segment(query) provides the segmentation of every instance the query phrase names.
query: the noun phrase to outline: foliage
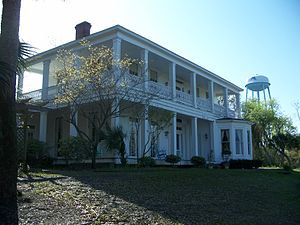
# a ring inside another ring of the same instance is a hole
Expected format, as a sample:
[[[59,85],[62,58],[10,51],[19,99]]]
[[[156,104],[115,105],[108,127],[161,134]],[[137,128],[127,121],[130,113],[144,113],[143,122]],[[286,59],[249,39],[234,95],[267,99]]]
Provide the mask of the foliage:
[[[292,167],[290,165],[286,164],[283,165],[283,170],[288,171],[292,171]]]
[[[121,160],[121,163],[124,167],[127,163],[126,154],[126,152],[124,140],[126,138],[126,134],[123,131],[122,127],[120,125],[119,127],[115,127],[111,128],[112,127],[107,127],[106,138],[105,140],[107,145],[108,149],[113,150],[111,151],[117,150],[120,156]]]
[[[27,161],[29,165],[33,164],[37,164],[35,162],[42,158],[45,152],[45,143],[38,140],[32,139],[34,140],[29,140],[27,143]]]
[[[89,158],[89,157],[91,153],[89,143],[84,139],[80,137],[67,137],[69,138],[65,138],[60,141],[60,146],[58,150],[59,154],[63,156],[65,160],[67,165],[69,164],[69,160],[83,160]]]
[[[258,168],[262,166],[262,161],[260,160],[244,160],[246,159],[232,160],[232,158],[229,162],[229,168],[232,169],[249,169]]]
[[[292,123],[291,119],[281,113],[279,107],[278,103],[274,100],[269,101],[265,104],[261,103],[255,100],[245,102],[242,107],[244,119],[255,123],[252,128],[253,140],[253,146],[255,151],[262,148],[266,153],[270,149],[274,149],[276,153],[282,156],[281,164],[285,163],[284,162],[284,158],[286,159],[289,165],[291,165],[291,161],[287,153],[288,150],[292,148],[299,148],[299,143],[295,140],[297,139],[296,130]]]
[[[139,167],[153,167],[155,164],[155,160],[150,156],[145,156],[139,159]]]
[[[198,156],[193,156],[191,159],[191,163],[196,166],[199,167],[205,167],[206,163],[206,161],[204,157]]]
[[[181,161],[181,157],[173,154],[168,155],[166,156],[165,161],[172,164],[173,166],[176,162],[177,163]]]

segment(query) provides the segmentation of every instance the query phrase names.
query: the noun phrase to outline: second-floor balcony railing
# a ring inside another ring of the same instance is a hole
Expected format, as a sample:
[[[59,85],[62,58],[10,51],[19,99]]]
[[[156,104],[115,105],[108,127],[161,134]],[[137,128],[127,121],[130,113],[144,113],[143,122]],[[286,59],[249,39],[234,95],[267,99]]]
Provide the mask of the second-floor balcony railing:
[[[190,94],[180,91],[176,91],[176,100],[184,104],[191,105],[193,104],[193,96]]]
[[[172,91],[171,87],[164,84],[152,81],[148,81],[146,86],[142,78],[138,76],[127,74],[126,77],[126,84],[134,86],[134,89],[141,90],[145,90],[145,86],[148,88],[147,92],[156,96],[159,98],[171,100],[172,98]],[[211,112],[220,117],[224,117],[237,118],[238,114],[235,110],[227,109],[227,114],[225,107],[214,103],[214,111],[212,112],[212,107],[210,99],[204,99],[200,97],[196,97],[196,105],[195,107],[202,111]],[[46,101],[46,99],[50,100],[54,98],[58,93],[57,86],[48,87],[48,92],[41,89],[22,94],[21,98],[30,98],[33,100],[42,100],[42,96]],[[176,90],[176,95],[175,102],[181,103],[192,107],[194,106],[193,95],[180,91]]]
[[[167,99],[171,99],[172,97],[172,92],[170,87],[163,84],[151,81],[148,81],[148,91],[153,94],[157,94],[157,95]]]

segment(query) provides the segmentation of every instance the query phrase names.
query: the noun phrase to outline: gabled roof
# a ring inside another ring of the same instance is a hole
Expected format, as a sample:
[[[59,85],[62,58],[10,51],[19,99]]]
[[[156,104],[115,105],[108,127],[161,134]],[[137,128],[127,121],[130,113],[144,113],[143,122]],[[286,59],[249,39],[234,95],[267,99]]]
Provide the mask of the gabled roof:
[[[100,37],[110,36],[115,37],[119,36],[121,37],[127,37],[153,49],[154,49],[177,61],[183,62],[184,65],[189,67],[189,69],[199,75],[199,71],[203,72],[210,79],[218,81],[225,84],[229,87],[236,91],[243,91],[243,89],[225,79],[218,75],[198,65],[175,53],[160,45],[146,38],[119,25],[114,26],[106,29],[92,34],[84,38],[92,42],[95,41]],[[27,63],[31,64],[37,61],[46,59],[51,57],[56,54],[59,49],[69,49],[79,47],[80,40],[75,40],[40,53],[32,57],[28,58]]]

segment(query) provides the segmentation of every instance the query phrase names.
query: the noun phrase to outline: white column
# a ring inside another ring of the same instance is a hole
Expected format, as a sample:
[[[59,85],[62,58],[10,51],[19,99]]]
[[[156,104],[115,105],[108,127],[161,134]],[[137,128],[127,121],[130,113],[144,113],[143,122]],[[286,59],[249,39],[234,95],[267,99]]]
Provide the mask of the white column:
[[[143,141],[142,152],[145,148],[145,151],[147,151],[150,145],[149,136],[149,128],[148,113],[149,107],[147,106],[145,106],[145,109],[143,125]],[[141,158],[141,155],[140,156]]]
[[[51,60],[45,60],[43,63],[43,72],[42,89],[42,100],[47,100],[48,98],[48,94],[49,78],[49,73]]]
[[[177,126],[177,115],[174,111],[172,119],[171,136],[171,154],[177,155],[176,154],[176,138],[177,128],[176,130]]]
[[[209,84],[209,94],[211,105],[211,111],[214,112],[214,83],[211,79],[210,81]]]
[[[169,77],[170,85],[172,92],[172,99],[175,100],[176,98],[176,64],[174,62],[170,62],[169,65]]]
[[[79,136],[78,135],[78,133],[76,127],[72,124],[75,124],[77,127],[78,123],[78,111],[73,107],[71,107],[70,119],[72,122],[70,124],[70,130],[69,135],[75,137]]]
[[[121,39],[118,37],[117,37],[113,39],[113,48],[112,46],[113,54],[113,62],[114,68],[115,78],[117,82],[117,86],[119,84],[119,80],[121,75],[120,67],[119,66],[119,62],[121,59]],[[120,126],[120,122],[119,107],[120,102],[117,96],[114,102],[113,101],[112,112],[112,126],[116,127],[119,126]]]
[[[196,73],[192,73],[191,76],[191,93],[193,97],[193,105],[196,109],[197,105],[197,101],[196,88]]]
[[[228,88],[224,87],[224,103],[225,113],[225,117],[228,117]]]
[[[236,94],[236,111],[238,118],[241,118],[241,109],[240,98],[240,94],[238,94],[240,93]]]
[[[143,64],[142,71],[141,69],[141,74],[144,78],[144,86],[145,90],[148,90],[149,73],[148,62],[148,57],[149,53],[148,50],[144,49],[141,52],[141,57]]]
[[[192,135],[193,147],[195,152],[195,156],[199,156],[198,143],[198,128],[197,119],[198,118],[194,117],[192,119]]]
[[[117,37],[113,39],[113,45],[112,49],[113,53],[113,60],[118,61],[121,59],[121,39],[118,37]]]
[[[119,63],[121,59],[121,39],[118,37],[117,37],[113,39],[113,44],[112,48],[113,54],[113,67],[115,79],[118,81],[120,79],[120,70]],[[117,82],[117,83],[118,84],[120,82]]]
[[[210,152],[211,150],[210,155],[211,159],[209,160],[214,161],[215,161],[217,157],[221,157],[221,153],[219,154],[216,153],[216,146],[217,146],[216,142],[218,139],[217,135],[221,135],[222,134],[218,134],[216,128],[216,123],[217,122],[213,121],[209,123],[210,131],[210,143],[211,147]],[[221,143],[219,143],[219,146],[221,146]]]
[[[23,71],[22,73],[18,75],[18,79],[17,92],[17,98],[20,98],[23,92],[23,86],[24,76]]]
[[[39,133],[39,141],[46,142],[47,138],[47,112],[43,112],[45,111],[41,112],[40,111],[40,116]]]

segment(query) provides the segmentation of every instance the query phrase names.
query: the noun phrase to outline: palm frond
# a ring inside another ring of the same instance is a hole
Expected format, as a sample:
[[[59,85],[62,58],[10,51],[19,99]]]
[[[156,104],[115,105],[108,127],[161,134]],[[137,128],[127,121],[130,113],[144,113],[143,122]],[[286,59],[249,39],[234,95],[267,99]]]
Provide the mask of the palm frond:
[[[24,42],[20,42],[19,45],[18,59],[17,70],[17,74],[21,74],[27,67],[26,63],[26,59],[32,56],[36,53],[36,48],[33,47],[29,44]]]
[[[107,147],[111,150],[115,149],[119,149],[120,148],[122,143],[124,142],[124,137],[125,139],[126,135],[123,131],[122,127],[120,125],[119,127],[107,128],[106,135],[106,141]]]

